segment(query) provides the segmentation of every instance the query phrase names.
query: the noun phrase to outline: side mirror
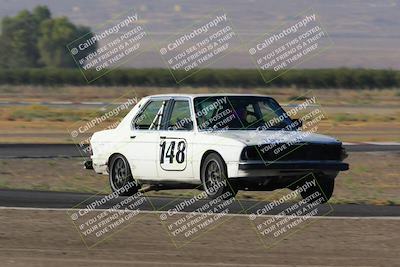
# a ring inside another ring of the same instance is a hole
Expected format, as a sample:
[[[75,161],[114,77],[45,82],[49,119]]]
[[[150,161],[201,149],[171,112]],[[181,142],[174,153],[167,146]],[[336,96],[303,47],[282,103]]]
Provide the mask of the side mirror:
[[[183,129],[186,130],[193,130],[193,121],[189,121],[187,122],[183,125]]]
[[[302,120],[298,119],[292,119],[294,128],[297,129],[301,129],[303,125],[303,124]]]

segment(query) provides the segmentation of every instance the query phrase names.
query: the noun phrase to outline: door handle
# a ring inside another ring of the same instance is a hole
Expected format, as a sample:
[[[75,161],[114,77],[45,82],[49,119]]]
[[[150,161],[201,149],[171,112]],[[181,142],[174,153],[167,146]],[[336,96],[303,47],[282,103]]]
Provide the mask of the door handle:
[[[166,136],[160,136],[160,139],[166,139]]]
[[[131,137],[130,135],[130,139],[133,139],[137,136],[132,135]]]

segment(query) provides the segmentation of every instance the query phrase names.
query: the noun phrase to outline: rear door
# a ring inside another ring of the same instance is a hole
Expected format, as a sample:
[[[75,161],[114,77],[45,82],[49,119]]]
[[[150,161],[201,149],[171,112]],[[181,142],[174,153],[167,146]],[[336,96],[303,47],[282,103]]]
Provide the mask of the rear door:
[[[163,121],[163,126],[159,133],[159,149],[157,163],[157,167],[160,179],[167,180],[177,180],[187,178],[193,178],[193,157],[192,153],[193,149],[193,145],[192,141],[194,133],[193,124],[194,115],[192,111],[193,110],[190,98],[182,97],[178,98],[175,98],[169,102],[168,108]]]
[[[132,122],[131,132],[130,130],[128,144],[126,148],[129,162],[131,167],[133,176],[137,179],[157,179],[158,175],[157,168],[157,163],[159,143],[159,133],[161,126],[162,119],[169,101],[169,99],[159,98],[151,98],[144,106],[141,110],[135,117]]]

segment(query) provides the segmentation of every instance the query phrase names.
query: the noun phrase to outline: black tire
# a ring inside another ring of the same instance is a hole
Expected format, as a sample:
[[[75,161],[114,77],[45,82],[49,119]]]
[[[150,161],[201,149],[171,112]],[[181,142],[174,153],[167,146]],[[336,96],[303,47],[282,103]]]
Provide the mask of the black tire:
[[[137,182],[133,178],[128,161],[123,155],[118,154],[112,157],[109,162],[109,180],[110,186],[113,192],[117,192],[121,196],[130,196],[138,192],[140,187]]]
[[[228,181],[226,165],[224,161],[221,156],[216,153],[210,153],[205,159],[202,164],[201,169],[201,179],[204,191],[206,192],[209,198],[214,199],[224,195],[224,199],[228,199],[234,197],[237,193],[238,190],[231,185]]]
[[[317,192],[319,193],[319,195],[317,199],[314,199],[310,201],[313,202],[318,199],[322,198],[323,198],[321,202],[321,203],[325,203],[328,202],[332,195],[334,190],[335,178],[335,177],[326,176],[322,175],[314,175],[314,176],[317,182],[316,185],[317,186],[313,186],[307,190],[302,192],[301,193],[302,198],[305,199],[310,196]],[[301,186],[303,184],[307,181],[309,181],[313,180],[313,178],[309,178],[304,180],[298,184],[297,183],[297,187]]]

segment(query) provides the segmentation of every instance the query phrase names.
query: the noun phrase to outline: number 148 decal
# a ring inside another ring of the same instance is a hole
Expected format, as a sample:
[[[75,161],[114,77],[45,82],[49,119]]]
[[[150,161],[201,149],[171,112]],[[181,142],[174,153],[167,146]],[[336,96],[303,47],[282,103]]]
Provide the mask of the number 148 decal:
[[[160,164],[162,169],[167,170],[175,170],[177,171],[186,169],[187,155],[187,142],[183,139],[166,139],[161,141],[160,146]]]

